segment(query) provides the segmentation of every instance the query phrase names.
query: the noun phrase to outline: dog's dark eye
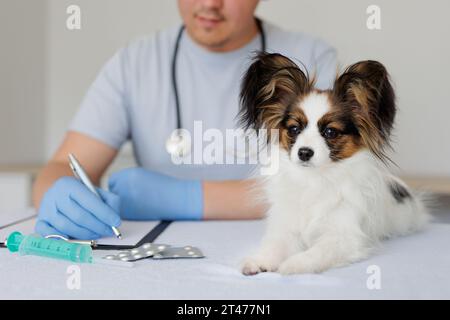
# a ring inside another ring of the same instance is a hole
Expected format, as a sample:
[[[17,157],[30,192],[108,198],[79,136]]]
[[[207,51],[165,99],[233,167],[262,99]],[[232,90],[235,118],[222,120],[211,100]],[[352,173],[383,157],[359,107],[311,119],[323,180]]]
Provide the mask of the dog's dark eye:
[[[339,134],[339,133],[336,129],[329,127],[323,131],[323,136],[327,139],[335,139]]]
[[[288,128],[288,132],[289,136],[294,137],[298,135],[301,131],[301,127],[299,126],[291,126],[289,127]]]

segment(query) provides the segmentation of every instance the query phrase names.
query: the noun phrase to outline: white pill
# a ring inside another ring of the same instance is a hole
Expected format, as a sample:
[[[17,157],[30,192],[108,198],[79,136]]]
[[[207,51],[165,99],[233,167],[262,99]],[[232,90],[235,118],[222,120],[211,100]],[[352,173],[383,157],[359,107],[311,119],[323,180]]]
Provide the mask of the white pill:
[[[145,253],[148,255],[153,255],[154,253],[154,251],[150,250]]]

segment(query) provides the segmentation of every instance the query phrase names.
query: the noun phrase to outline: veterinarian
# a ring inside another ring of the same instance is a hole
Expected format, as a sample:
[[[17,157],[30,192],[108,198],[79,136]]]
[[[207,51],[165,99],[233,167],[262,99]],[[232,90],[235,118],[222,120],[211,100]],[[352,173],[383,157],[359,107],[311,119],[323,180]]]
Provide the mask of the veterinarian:
[[[161,31],[133,43],[117,52],[104,66],[88,91],[59,148],[37,178],[33,190],[33,202],[38,211],[36,231],[42,235],[59,234],[79,239],[94,239],[112,235],[111,226],[118,227],[122,219],[145,220],[253,219],[264,216],[264,206],[251,203],[249,190],[254,181],[248,178],[252,165],[198,163],[178,165],[173,162],[173,153],[188,154],[182,135],[173,134],[178,128],[193,133],[195,124],[201,122],[203,129],[215,129],[221,132],[237,127],[235,118],[239,107],[239,89],[242,76],[250,64],[255,52],[262,50],[280,53],[303,63],[310,73],[316,73],[318,88],[327,88],[332,85],[337,67],[335,50],[322,41],[300,33],[287,32],[276,26],[254,18],[259,0],[178,0],[178,6],[184,25]],[[98,185],[103,175],[118,153],[122,145],[131,139],[138,168],[127,169],[112,175],[108,181],[109,191],[99,190],[103,201],[97,198],[73,176],[68,164],[68,153],[74,153],[94,183]]]

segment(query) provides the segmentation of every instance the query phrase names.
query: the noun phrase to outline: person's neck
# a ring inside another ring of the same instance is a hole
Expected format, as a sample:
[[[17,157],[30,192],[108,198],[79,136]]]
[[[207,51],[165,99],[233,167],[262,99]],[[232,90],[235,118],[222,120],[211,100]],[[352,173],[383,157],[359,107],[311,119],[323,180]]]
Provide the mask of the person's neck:
[[[246,30],[249,30],[235,39],[231,39],[220,45],[212,46],[205,45],[197,42],[196,43],[205,49],[212,52],[218,53],[222,53],[234,51],[239,49],[243,47],[252,41],[258,34],[260,30],[259,29],[256,19],[254,19],[249,28],[246,28]]]

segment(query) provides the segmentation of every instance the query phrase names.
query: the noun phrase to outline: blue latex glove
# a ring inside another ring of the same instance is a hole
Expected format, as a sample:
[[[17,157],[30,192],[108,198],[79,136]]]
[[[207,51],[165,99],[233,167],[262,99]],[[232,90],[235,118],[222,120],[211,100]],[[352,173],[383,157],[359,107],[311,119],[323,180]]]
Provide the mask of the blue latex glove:
[[[156,172],[150,171],[140,168],[131,168],[119,172],[112,175],[109,180],[109,190],[114,193],[120,196],[121,204],[120,213],[122,218],[129,220],[200,220],[203,216],[203,190],[201,181],[189,180],[183,180],[167,176]]]
[[[50,189],[45,194],[41,202],[38,214],[38,220],[35,227],[35,231],[43,236],[54,234],[60,235],[74,239],[97,239],[106,236],[113,236],[113,232],[111,226],[118,227],[121,222],[119,214],[120,200],[118,196],[103,190],[97,189],[105,203],[90,191],[90,190],[74,177],[63,177],[56,181]]]

